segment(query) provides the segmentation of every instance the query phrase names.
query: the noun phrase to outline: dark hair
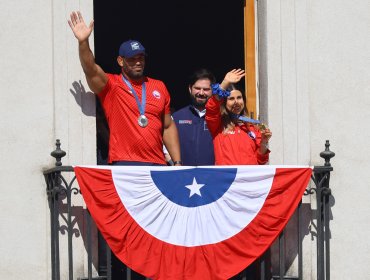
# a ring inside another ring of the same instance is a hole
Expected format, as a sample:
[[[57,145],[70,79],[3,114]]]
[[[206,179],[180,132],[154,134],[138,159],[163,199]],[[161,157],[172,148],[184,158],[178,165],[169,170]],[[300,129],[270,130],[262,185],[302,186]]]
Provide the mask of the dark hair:
[[[226,108],[226,102],[227,98],[225,98],[224,102],[222,102],[220,106],[221,118],[224,131],[225,130],[234,130],[235,126],[234,122]],[[246,97],[244,92],[239,86],[235,84],[231,84],[228,88],[227,90],[231,92],[231,91],[235,90],[240,91],[244,102],[244,107],[240,114],[240,115],[247,116],[248,118],[248,113],[246,101]]]
[[[245,105],[243,110],[241,111],[241,115],[244,115],[248,117],[249,114],[246,106],[247,105],[246,101],[246,97],[245,93],[242,89],[238,84],[230,84],[230,85],[227,89],[227,91],[232,92],[230,91],[236,90],[240,91],[242,93],[242,97],[244,102],[244,106]]]
[[[202,79],[206,79],[210,80],[211,84],[212,84],[216,83],[216,79],[215,76],[208,70],[203,68],[195,71],[189,78],[188,84],[191,88],[198,80]]]

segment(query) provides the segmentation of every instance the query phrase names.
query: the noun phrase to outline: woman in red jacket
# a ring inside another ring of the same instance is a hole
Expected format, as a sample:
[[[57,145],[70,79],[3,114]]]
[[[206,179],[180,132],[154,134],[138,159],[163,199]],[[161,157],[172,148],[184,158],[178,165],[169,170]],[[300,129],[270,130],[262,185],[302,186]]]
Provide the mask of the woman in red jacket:
[[[206,122],[213,138],[215,154],[215,165],[253,165],[264,164],[268,162],[270,152],[267,146],[272,134],[268,128],[261,126],[261,130],[257,125],[253,125],[256,121],[247,117],[244,96],[241,91],[235,88],[234,84],[240,81],[245,75],[244,70],[238,69],[234,69],[227,73],[222,83],[213,85],[213,95],[208,101],[206,105]]]

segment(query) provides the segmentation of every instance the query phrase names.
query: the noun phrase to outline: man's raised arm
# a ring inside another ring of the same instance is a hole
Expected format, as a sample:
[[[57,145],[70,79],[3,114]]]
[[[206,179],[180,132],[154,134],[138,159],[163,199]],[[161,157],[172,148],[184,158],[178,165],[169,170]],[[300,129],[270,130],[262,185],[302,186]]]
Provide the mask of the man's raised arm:
[[[68,21],[68,23],[72,30],[79,43],[79,54],[81,65],[85,74],[88,84],[91,90],[96,94],[102,91],[106,84],[108,79],[105,73],[100,66],[96,64],[94,56],[90,48],[88,39],[93,29],[94,23],[92,20],[88,27],[79,11],[77,12],[72,12]]]

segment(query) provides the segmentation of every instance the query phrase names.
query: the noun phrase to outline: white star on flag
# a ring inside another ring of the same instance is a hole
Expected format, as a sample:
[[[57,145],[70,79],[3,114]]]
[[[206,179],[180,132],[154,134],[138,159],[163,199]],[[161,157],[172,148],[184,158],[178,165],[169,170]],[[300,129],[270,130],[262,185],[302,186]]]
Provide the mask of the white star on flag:
[[[198,194],[196,195],[202,196],[200,192],[200,189],[205,185],[203,184],[198,184],[195,178],[196,177],[194,177],[192,185],[186,185],[184,186],[190,190],[189,198],[192,197],[194,194]]]

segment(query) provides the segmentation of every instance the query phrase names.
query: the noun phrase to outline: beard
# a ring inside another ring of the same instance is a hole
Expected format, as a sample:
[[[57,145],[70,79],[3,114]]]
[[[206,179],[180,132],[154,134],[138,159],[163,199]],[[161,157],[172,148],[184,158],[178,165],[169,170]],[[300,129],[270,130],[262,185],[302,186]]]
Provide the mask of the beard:
[[[143,71],[130,71],[126,72],[127,75],[130,79],[135,80],[141,79],[144,75],[143,72],[145,71],[141,70]]]
[[[209,98],[208,97],[204,98],[199,98],[199,97],[197,98],[196,96],[190,95],[191,99],[192,105],[196,107],[205,107],[205,105],[207,102]]]
[[[129,67],[123,67],[123,70],[126,75],[132,80],[138,80],[142,78],[143,78],[144,74],[144,68],[142,68],[142,69],[138,71],[136,70],[137,71],[127,68]]]

